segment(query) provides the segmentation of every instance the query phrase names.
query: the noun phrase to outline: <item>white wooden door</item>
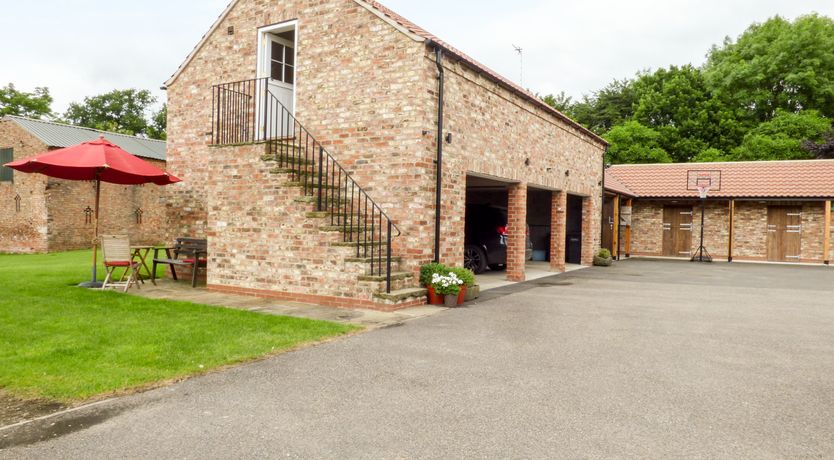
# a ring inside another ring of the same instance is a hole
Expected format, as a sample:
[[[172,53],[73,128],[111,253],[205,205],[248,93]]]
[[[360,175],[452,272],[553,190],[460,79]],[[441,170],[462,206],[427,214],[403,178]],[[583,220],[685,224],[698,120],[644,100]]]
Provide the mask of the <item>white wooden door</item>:
[[[284,137],[291,137],[293,133],[293,124],[288,115],[294,115],[295,58],[294,42],[266,33],[262,53],[262,76],[267,78],[267,90],[274,99],[268,95],[258,98],[265,107],[259,111],[259,125],[264,139]]]

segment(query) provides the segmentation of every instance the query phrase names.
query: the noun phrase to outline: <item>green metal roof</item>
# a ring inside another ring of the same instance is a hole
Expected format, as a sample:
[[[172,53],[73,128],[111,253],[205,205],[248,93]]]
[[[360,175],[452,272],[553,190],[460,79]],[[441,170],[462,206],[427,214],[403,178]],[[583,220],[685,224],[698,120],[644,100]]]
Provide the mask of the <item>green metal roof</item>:
[[[12,121],[50,147],[67,147],[97,139],[102,135],[108,140],[135,156],[162,161],[166,161],[166,142],[88,128],[9,115],[2,119]]]

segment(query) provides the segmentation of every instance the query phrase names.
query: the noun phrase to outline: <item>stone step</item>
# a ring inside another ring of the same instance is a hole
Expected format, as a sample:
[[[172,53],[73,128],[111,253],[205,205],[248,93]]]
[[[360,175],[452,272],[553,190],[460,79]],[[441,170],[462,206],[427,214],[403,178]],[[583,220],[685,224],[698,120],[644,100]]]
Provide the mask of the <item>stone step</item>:
[[[357,263],[361,263],[370,264],[373,258],[375,264],[379,259],[375,257],[374,258],[370,257],[354,257],[350,258],[346,258],[344,262]],[[402,258],[398,256],[392,256],[392,263],[400,263],[402,260]],[[383,263],[385,263],[386,257],[382,257]]]
[[[419,288],[413,287],[411,288],[406,288],[392,291],[391,293],[379,292],[374,293],[374,298],[389,302],[398,303],[427,296],[427,290],[424,288]]]
[[[300,167],[315,168],[315,162],[311,160],[306,160],[302,157],[302,158],[276,154],[265,154],[261,156],[261,160],[268,163],[277,163],[276,166],[285,167]]]
[[[331,246],[340,247],[347,247],[351,248],[360,247],[374,248],[383,247],[383,248],[387,246],[387,242],[355,242],[350,241],[346,242],[341,242],[331,243]]]
[[[318,196],[302,196],[294,198],[294,202],[317,204],[318,202]],[[343,198],[339,200],[335,199],[332,200],[333,203],[347,203],[347,200]],[[328,198],[326,196],[322,196],[322,204],[329,204]]]
[[[361,226],[346,224],[348,225],[324,225],[319,227],[319,231],[320,230],[324,232],[343,233],[347,234],[350,233],[362,233],[367,230],[370,231],[371,227],[359,227]]]
[[[384,275],[362,275],[358,277],[359,281],[366,282],[386,282],[388,278]],[[391,281],[407,280],[411,279],[415,276],[410,272],[391,272]],[[386,262],[383,258],[383,264]]]
[[[281,184],[287,187],[297,187],[297,188],[306,186],[307,189],[319,189],[319,188],[327,190],[336,190],[339,188],[338,186],[323,184],[320,186],[319,184],[311,182],[306,184],[302,181],[291,181]]]
[[[276,167],[270,170],[270,174],[286,174],[298,176],[306,176],[310,177],[309,181],[314,180],[317,176],[317,172],[311,169],[308,165],[305,169],[294,168],[284,167]]]

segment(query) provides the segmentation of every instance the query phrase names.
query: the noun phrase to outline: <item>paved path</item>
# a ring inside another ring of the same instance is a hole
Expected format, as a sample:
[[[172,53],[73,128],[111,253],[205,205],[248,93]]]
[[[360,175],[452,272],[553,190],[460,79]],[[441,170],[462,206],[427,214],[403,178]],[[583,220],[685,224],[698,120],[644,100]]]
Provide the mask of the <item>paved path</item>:
[[[301,458],[780,458],[832,458],[834,448],[834,270],[825,268],[718,264],[708,265],[634,260],[609,269],[591,269],[535,281],[527,291],[513,285],[469,308],[457,309],[189,381],[74,414],[74,420],[50,421],[52,440],[0,452],[3,458],[209,458],[278,457]],[[44,426],[17,430],[17,441],[44,435]]]
[[[184,301],[245,310],[267,314],[296,317],[352,324],[371,329],[390,326],[443,311],[444,307],[427,305],[407,308],[392,312],[388,312],[366,309],[333,308],[304,303],[260,298],[255,297],[209,291],[204,288],[192,288],[190,283],[165,279],[157,281],[156,287],[147,281],[140,289],[131,289],[129,294],[152,298]]]

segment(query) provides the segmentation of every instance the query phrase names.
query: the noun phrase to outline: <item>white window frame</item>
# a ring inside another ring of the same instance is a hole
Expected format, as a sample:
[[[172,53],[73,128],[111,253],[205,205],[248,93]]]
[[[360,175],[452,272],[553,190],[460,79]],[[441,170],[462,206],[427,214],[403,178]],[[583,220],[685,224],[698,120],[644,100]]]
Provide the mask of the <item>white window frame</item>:
[[[256,74],[258,78],[268,78],[272,75],[270,73],[271,57],[269,54],[269,47],[265,46],[265,42],[270,39],[265,35],[281,33],[291,30],[295,30],[295,37],[293,45],[294,63],[293,102],[293,116],[295,115],[297,102],[297,94],[296,87],[298,80],[298,62],[297,55],[299,31],[299,24],[297,19],[258,28],[257,44],[258,54]]]

